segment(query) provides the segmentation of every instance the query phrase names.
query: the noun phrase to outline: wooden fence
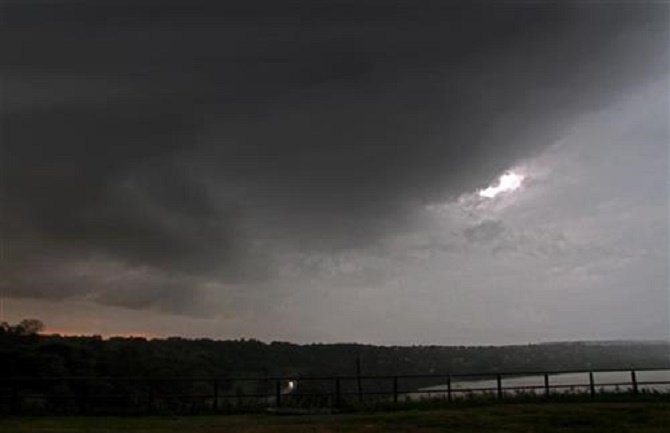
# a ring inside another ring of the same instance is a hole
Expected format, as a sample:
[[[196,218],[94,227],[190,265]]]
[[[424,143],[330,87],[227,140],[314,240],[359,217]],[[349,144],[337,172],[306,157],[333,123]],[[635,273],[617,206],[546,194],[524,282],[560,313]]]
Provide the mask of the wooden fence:
[[[0,378],[0,414],[45,414],[68,413],[95,414],[200,413],[217,413],[287,407],[296,408],[339,408],[349,405],[382,403],[389,404],[437,398],[449,401],[477,396],[501,399],[522,395],[541,397],[568,393],[581,394],[595,398],[601,393],[622,392],[633,394],[656,392],[665,393],[670,392],[670,368],[637,368],[633,369],[469,373],[366,376],[255,377],[32,377]],[[582,374],[585,380],[578,383],[557,383],[552,379]],[[617,373],[620,379],[615,381],[597,381],[596,376],[602,373]],[[662,379],[640,380],[639,376],[653,372]],[[537,383],[517,383],[524,378],[534,378]]]

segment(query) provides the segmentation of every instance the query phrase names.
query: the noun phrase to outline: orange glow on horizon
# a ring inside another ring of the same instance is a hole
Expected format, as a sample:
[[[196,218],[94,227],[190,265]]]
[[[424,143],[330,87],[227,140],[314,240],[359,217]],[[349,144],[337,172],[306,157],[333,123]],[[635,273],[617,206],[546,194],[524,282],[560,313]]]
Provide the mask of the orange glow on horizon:
[[[146,331],[107,332],[86,332],[78,331],[66,328],[53,328],[49,327],[40,334],[45,335],[54,335],[69,336],[73,337],[82,336],[90,337],[95,336],[99,336],[106,339],[117,337],[126,338],[144,338],[149,339],[161,337],[157,335]]]

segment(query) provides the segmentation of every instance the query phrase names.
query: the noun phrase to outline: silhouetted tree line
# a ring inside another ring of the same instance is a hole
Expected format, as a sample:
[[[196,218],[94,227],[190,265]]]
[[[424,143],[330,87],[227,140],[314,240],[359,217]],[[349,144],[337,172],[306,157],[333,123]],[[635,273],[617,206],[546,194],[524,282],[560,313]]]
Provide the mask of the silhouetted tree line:
[[[67,336],[38,334],[44,327],[39,320],[27,319],[15,325],[0,322],[0,375],[6,377],[93,376],[142,377],[228,376],[337,375],[355,375],[355,360],[360,357],[363,375],[389,375],[513,371],[529,371],[647,367],[666,367],[670,365],[670,343],[608,342],[574,342],[500,346],[380,346],[348,343],[299,345],[285,342],[266,343],[253,339],[223,340],[181,338],[149,339],[138,337],[116,337],[104,339],[98,336]]]
[[[100,378],[98,386],[108,378],[136,378],[217,377],[223,393],[244,392],[272,393],[273,381],[263,381],[262,377],[286,376],[354,376],[356,359],[360,357],[363,375],[453,374],[477,372],[510,372],[659,367],[670,367],[670,343],[595,343],[575,342],[484,347],[448,346],[380,346],[357,344],[311,344],[301,345],[284,342],[266,343],[252,339],[226,340],[171,338],[157,339],[86,336],[77,337],[39,334],[43,327],[39,320],[25,320],[16,325],[0,324],[0,379],[25,377],[46,378],[70,376]],[[402,388],[406,390],[445,382],[442,378],[403,380]],[[130,393],[137,384],[109,380],[105,389],[120,393]],[[301,390],[332,389],[332,382],[300,382]],[[210,392],[207,385],[183,382],[180,391],[187,393],[202,386],[203,392]],[[261,377],[255,384],[235,385],[232,377]],[[366,390],[388,387],[390,382],[369,380],[365,382]],[[345,392],[356,392],[355,380],[343,385]]]

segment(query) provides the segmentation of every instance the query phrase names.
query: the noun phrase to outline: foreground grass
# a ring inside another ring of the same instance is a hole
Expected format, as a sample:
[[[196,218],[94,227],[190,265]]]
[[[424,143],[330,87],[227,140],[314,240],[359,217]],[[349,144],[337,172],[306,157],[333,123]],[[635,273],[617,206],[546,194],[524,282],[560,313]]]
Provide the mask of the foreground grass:
[[[267,414],[219,416],[166,417],[28,417],[0,418],[0,432],[15,433],[113,433],[122,432],[145,433],[212,433],[235,432],[249,433],[316,432],[415,432],[419,433],[446,432],[458,433],[463,432],[605,432],[609,433],[626,432],[658,433],[670,431],[670,402],[627,402],[623,403],[513,403],[466,407],[448,407],[437,410],[409,410],[388,412],[321,415],[283,416]]]

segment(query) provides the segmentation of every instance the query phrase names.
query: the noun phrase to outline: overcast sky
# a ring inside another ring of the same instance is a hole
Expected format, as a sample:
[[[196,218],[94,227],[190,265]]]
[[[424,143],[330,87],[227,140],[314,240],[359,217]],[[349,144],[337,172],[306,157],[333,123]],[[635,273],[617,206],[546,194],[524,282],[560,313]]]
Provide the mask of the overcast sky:
[[[664,2],[365,1],[43,0],[0,0],[0,20],[2,259],[0,280],[6,321],[41,318],[52,332],[162,336],[173,335],[313,342],[353,341],[384,344],[504,344],[559,340],[670,339],[668,258],[670,6]],[[508,173],[521,185],[496,195],[481,192]]]

